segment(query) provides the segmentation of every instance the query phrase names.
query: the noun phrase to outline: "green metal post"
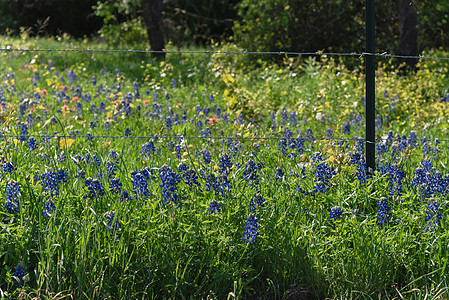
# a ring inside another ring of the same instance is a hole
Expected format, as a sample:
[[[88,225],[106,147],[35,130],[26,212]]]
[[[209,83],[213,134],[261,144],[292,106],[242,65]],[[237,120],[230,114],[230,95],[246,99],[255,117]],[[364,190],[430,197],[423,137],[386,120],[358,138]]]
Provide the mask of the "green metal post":
[[[375,169],[375,95],[375,71],[374,40],[374,23],[375,25],[374,16],[374,0],[366,0],[366,10],[365,14],[366,20],[366,53],[365,57],[366,93],[365,97],[366,111],[366,165],[370,173]]]

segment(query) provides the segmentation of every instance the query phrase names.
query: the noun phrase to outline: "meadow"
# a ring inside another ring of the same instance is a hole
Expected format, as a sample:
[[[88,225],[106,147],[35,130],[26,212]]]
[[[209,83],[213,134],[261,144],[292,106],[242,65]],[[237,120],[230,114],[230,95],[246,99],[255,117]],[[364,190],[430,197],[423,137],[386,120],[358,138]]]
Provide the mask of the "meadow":
[[[0,51],[0,135],[1,166],[0,175],[0,299],[238,299],[425,299],[448,299],[449,217],[448,131],[449,119],[448,64],[442,60],[422,60],[414,74],[397,71],[393,61],[378,58],[376,100],[376,169],[369,173],[364,162],[364,91],[363,58],[343,62],[334,57],[287,57],[275,60],[262,56],[210,54],[168,54],[164,62],[144,53]],[[30,38],[24,35],[20,38],[1,37],[0,49],[107,49],[107,45],[88,40],[77,41],[66,36],[50,38]],[[207,50],[236,50],[234,45],[213,44]],[[442,51],[429,51],[428,56],[449,57]]]

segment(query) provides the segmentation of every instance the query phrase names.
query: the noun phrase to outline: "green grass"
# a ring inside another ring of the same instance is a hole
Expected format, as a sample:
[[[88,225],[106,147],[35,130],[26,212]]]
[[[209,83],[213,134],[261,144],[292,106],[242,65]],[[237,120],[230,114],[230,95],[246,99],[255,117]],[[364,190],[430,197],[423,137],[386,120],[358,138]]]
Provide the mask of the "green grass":
[[[281,63],[253,60],[243,55],[168,54],[164,63],[140,54],[56,52],[2,52],[0,61],[2,104],[1,118],[0,225],[0,298],[75,299],[140,299],[159,298],[224,299],[245,298],[280,299],[296,293],[308,298],[381,299],[447,299],[449,282],[447,277],[448,213],[447,141],[435,142],[447,135],[448,107],[440,99],[448,94],[447,69],[440,61],[423,61],[415,74],[398,74],[390,61],[379,61],[377,76],[377,113],[383,122],[377,129],[377,136],[384,138],[385,152],[376,156],[379,166],[374,175],[363,180],[363,149],[353,137],[364,137],[363,68],[349,69],[334,59],[324,57],[318,62],[310,58],[286,59]],[[107,45],[89,41],[75,41],[63,36],[59,40],[2,37],[1,47],[57,49],[107,49]],[[257,219],[255,243],[244,243],[246,222],[254,215]],[[387,196],[390,220],[382,224],[378,220],[379,200]],[[109,190],[115,177],[132,198],[128,202]],[[67,174],[67,179],[58,178],[56,196],[48,184],[56,171]],[[88,179],[97,179],[104,189],[103,193],[93,193]],[[210,50],[233,50],[233,45],[212,45]],[[341,207],[342,216],[334,220],[330,215],[334,207]],[[29,148],[30,135],[37,135],[38,148]],[[208,213],[212,201],[221,205],[219,212]],[[153,142],[154,152],[145,155],[142,147]],[[11,196],[16,183],[21,187],[17,200]],[[22,265],[27,275],[17,277],[16,267]],[[173,170],[171,181],[162,181],[167,170]],[[233,167],[227,171],[222,164],[226,156]],[[202,158],[205,149],[212,155],[209,163]],[[27,124],[29,135],[21,137],[23,124]],[[137,189],[136,177],[149,191]],[[252,206],[258,194],[266,201]],[[424,176],[418,183],[419,168],[425,168]],[[76,73],[76,80],[69,80],[68,71]],[[346,124],[350,124],[350,135],[342,131]],[[425,220],[433,207],[435,217]],[[296,112],[296,125],[290,117],[292,111]],[[206,184],[213,175],[216,185]],[[416,143],[411,140],[413,130],[417,135]],[[9,162],[18,169],[8,171]],[[136,95],[135,83],[139,88],[140,100]],[[54,204],[54,210],[48,208],[49,200]],[[446,56],[440,51],[428,54]],[[132,136],[123,137],[127,128]],[[328,129],[332,130],[332,138],[327,138]],[[201,136],[226,138],[191,138]],[[251,170],[248,161],[256,163]]]

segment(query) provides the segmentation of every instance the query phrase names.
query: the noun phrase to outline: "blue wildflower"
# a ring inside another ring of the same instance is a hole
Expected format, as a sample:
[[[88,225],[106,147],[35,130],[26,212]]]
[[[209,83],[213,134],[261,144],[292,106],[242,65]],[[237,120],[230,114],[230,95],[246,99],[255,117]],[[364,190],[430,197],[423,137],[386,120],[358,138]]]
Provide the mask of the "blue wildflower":
[[[50,217],[53,212],[55,211],[56,207],[52,200],[50,199],[44,203],[44,205],[43,209],[42,214],[44,218],[49,217]]]
[[[106,217],[108,229],[112,232],[110,234],[112,235],[118,230],[119,226],[119,224],[116,213],[113,211],[111,211],[106,214]]]
[[[284,176],[284,172],[281,168],[277,167],[279,168],[276,168],[276,176],[275,181],[283,181]]]
[[[6,198],[7,202],[6,202],[5,206],[7,213],[12,214],[18,213],[20,211],[19,200],[19,199],[21,195],[21,187],[16,181],[12,180],[7,184],[6,194]]]
[[[382,197],[378,205],[378,223],[381,224],[388,223],[390,220],[391,216],[390,209],[391,209],[389,205],[386,197]]]
[[[427,223],[426,222],[425,229],[427,231],[429,231],[429,229],[436,230],[437,226],[439,226],[442,216],[440,206],[437,200],[430,198],[427,203],[427,212],[426,210],[427,215],[425,219]]]
[[[154,154],[155,150],[155,147],[153,141],[151,141],[141,146],[141,154],[146,157],[149,157]]]
[[[204,164],[209,164],[211,161],[211,157],[212,159],[210,152],[206,149],[205,149],[200,152],[202,154],[204,162],[206,163]]]
[[[122,183],[121,183],[119,178],[111,178],[109,182],[109,189],[111,193],[120,195],[122,191]]]
[[[335,206],[331,208],[330,217],[331,218],[335,219],[333,220],[336,221],[337,219],[341,219],[342,211],[340,207],[339,206]]]
[[[137,198],[139,194],[143,199],[144,201],[147,200],[150,195],[150,193],[148,189],[148,183],[144,175],[143,175],[139,172],[135,171],[131,173],[131,180],[134,192],[135,192]]]
[[[255,196],[251,198],[250,204],[252,212],[253,211],[255,211],[257,207],[263,207],[264,205],[265,200],[260,194],[256,194]]]
[[[25,276],[26,276],[27,272],[23,264],[20,264],[15,267],[15,270],[13,274],[14,278],[14,281],[23,281]]]
[[[31,138],[28,141],[28,145],[29,149],[34,150],[36,150],[37,149],[39,144],[38,144],[37,140],[33,137],[29,137]]]
[[[221,212],[221,204],[219,203],[215,200],[211,201],[208,208],[209,214],[213,214],[215,212],[219,212],[217,213]]]
[[[40,182],[43,187],[43,192],[49,195],[50,196],[57,196],[58,194],[58,178],[57,173],[52,171],[52,169],[49,169],[45,171],[47,172],[42,173],[40,177]]]
[[[98,196],[103,196],[104,194],[104,188],[102,187],[102,183],[97,179],[88,178],[85,182],[85,188],[87,188],[88,194],[83,197],[93,199],[97,197]]]
[[[255,244],[255,240],[256,238],[259,234],[258,230],[261,226],[257,224],[257,219],[254,214],[250,214],[247,218],[247,221],[245,222],[246,230],[244,231],[244,235],[243,239],[247,245],[249,243]]]
[[[3,166],[3,171],[5,172],[12,173],[13,171],[17,170],[17,169],[16,165],[11,162],[6,162]]]
[[[228,154],[223,154],[220,158],[219,162],[220,170],[219,170],[221,174],[223,174],[228,175],[231,171],[233,165],[230,158]]]
[[[172,201],[174,204],[178,204],[178,199],[177,186],[181,180],[180,175],[175,173],[171,168],[165,165],[160,169],[160,178],[162,182],[160,186],[162,189],[161,193],[162,195],[162,199],[166,204],[170,204]]]
[[[262,169],[263,166],[259,163],[255,163],[251,160],[245,165],[245,169],[243,173],[242,178],[244,179],[248,182],[248,186],[254,186],[257,188],[259,184],[259,176],[257,173],[257,171]]]
[[[125,188],[122,193],[120,198],[120,202],[126,201],[127,202],[131,200],[131,198],[127,190]]]
[[[343,133],[347,135],[351,134],[350,133],[351,128],[350,127],[350,123],[348,122],[346,122],[343,128]]]

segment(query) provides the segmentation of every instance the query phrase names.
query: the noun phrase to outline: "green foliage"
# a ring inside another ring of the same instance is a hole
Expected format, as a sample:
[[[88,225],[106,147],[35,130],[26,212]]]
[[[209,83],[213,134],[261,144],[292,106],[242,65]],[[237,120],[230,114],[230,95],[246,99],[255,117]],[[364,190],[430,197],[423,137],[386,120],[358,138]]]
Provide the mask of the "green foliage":
[[[365,1],[360,0],[342,1],[309,1],[305,0],[295,1],[269,0],[258,1],[244,0],[239,4],[239,14],[242,20],[234,24],[234,41],[245,49],[264,51],[309,51],[328,50],[346,52],[363,52],[365,48],[365,34],[364,9]],[[417,1],[413,2],[418,15],[419,43],[421,49],[428,49],[448,46],[448,24],[449,5],[447,1]],[[395,53],[398,48],[399,24],[398,11],[396,1],[375,1],[375,11],[376,33],[375,43],[376,51],[381,52]]]
[[[305,51],[327,49],[331,48],[335,50],[348,50],[352,46],[362,45],[363,32],[360,32],[363,15],[363,3],[359,1],[286,1],[277,0],[257,1],[243,0],[239,6],[239,11],[242,21],[235,23],[234,30],[236,43],[249,50],[301,50]]]
[[[165,36],[176,45],[197,44],[203,44],[213,39],[218,39],[231,34],[231,25],[237,16],[236,9],[236,1],[228,1],[224,0],[207,2],[199,0],[189,1],[174,0],[165,2],[163,15]],[[104,0],[98,2],[93,8],[96,15],[103,18],[104,24],[99,33],[101,37],[108,41],[118,44],[129,41],[133,42],[137,40],[144,31],[139,28],[143,26],[142,13],[140,6],[141,0],[121,1]],[[130,33],[126,30],[134,32]],[[123,26],[126,28],[119,28]]]
[[[419,1],[413,2],[417,11],[419,19],[419,43],[423,49],[427,49],[443,47],[448,47],[449,43],[449,2],[444,0],[430,1]]]
[[[96,32],[101,24],[101,19],[96,17],[92,13],[92,7],[95,3],[95,0],[69,0],[65,1],[55,0],[42,0],[38,1],[30,0],[0,0],[0,30],[4,31],[8,28],[10,33],[20,34],[20,27],[26,28],[30,35],[62,35],[64,32],[77,37],[82,37],[85,35],[90,35]]]

